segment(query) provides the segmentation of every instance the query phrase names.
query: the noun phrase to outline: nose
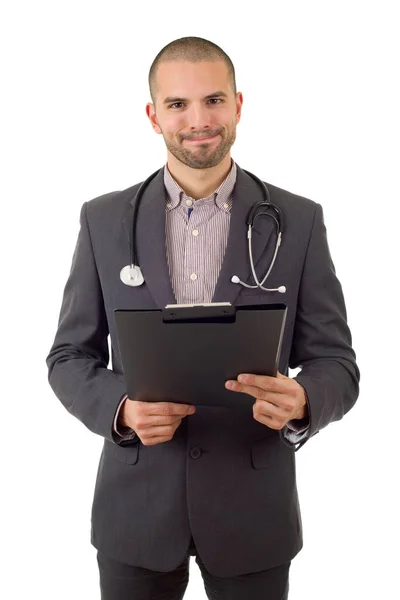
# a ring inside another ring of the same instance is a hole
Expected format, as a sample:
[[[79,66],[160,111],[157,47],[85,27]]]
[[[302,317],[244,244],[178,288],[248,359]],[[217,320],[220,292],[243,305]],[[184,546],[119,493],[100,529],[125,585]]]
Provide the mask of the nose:
[[[188,124],[192,132],[193,131],[202,132],[211,128],[211,116],[206,107],[201,104],[197,104],[193,103],[190,108],[187,114],[188,116]]]

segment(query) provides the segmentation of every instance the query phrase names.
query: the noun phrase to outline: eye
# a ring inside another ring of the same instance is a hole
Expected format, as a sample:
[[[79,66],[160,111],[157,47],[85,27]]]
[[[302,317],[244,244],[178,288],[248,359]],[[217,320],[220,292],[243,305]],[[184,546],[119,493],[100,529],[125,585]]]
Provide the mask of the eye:
[[[219,98],[212,98],[208,99],[209,104],[210,103],[215,104],[223,102],[223,100]],[[176,102],[174,103],[169,105],[168,108],[170,109],[177,108],[175,107],[179,108],[182,107],[177,105],[183,105],[183,102]]]

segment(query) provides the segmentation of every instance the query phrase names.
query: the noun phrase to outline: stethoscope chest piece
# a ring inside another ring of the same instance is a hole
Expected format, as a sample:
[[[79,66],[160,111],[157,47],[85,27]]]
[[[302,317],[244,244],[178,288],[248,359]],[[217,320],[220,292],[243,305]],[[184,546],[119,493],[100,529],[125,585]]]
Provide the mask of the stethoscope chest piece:
[[[122,282],[126,285],[134,287],[142,285],[144,282],[144,278],[142,274],[141,270],[139,266],[131,265],[127,265],[121,269],[120,274],[120,278]]]

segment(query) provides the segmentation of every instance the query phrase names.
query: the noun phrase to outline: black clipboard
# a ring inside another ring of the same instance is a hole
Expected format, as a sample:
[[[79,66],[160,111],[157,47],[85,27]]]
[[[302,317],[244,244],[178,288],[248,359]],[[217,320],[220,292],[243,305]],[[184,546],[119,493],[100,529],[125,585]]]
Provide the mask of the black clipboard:
[[[249,395],[230,391],[225,388],[225,380],[236,379],[240,373],[249,373],[276,376],[279,362],[287,311],[286,304],[273,304],[242,306],[233,306],[228,303],[204,305],[170,305],[164,309],[144,310],[114,309],[118,340],[128,397],[135,400],[156,402],[160,401],[209,406],[246,407],[255,402]]]

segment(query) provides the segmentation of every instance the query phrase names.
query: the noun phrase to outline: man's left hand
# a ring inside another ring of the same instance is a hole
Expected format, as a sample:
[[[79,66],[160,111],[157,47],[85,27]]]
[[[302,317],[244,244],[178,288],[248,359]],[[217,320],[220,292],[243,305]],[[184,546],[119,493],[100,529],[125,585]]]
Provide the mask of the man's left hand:
[[[253,413],[254,419],[267,426],[273,429],[278,430],[282,429],[287,423],[293,419],[303,419],[308,415],[306,395],[302,386],[295,380],[285,376],[278,372],[276,377],[264,376],[248,374],[243,374],[239,375],[237,380],[230,380],[225,383],[226,388],[234,391],[248,394],[257,399],[253,406]]]

